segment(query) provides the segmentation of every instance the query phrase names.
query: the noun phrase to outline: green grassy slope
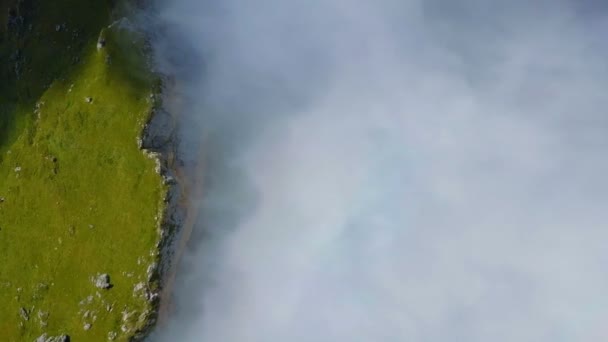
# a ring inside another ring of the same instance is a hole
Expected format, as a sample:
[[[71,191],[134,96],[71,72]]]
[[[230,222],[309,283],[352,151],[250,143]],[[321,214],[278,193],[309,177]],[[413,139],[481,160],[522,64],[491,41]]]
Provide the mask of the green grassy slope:
[[[150,96],[154,90],[155,77],[147,69],[139,37],[122,30],[108,30],[106,47],[98,51],[95,45],[100,31],[110,23],[111,3],[107,1],[78,1],[74,0],[38,1],[29,0],[13,1],[0,0],[0,125],[0,304],[0,341],[32,341],[43,333],[51,335],[67,334],[75,341],[106,341],[109,333],[116,333],[116,341],[126,340],[145,323],[145,313],[153,308],[133,286],[147,280],[147,268],[158,257],[155,249],[158,239],[156,219],[165,189],[154,169],[154,161],[149,159],[137,148],[136,139],[154,104]],[[23,7],[26,27],[22,33],[7,32],[7,8]],[[108,290],[97,289],[90,279],[98,273],[109,273],[113,287]],[[16,50],[20,50],[18,58],[19,72],[14,68]],[[27,320],[19,314],[25,309]]]

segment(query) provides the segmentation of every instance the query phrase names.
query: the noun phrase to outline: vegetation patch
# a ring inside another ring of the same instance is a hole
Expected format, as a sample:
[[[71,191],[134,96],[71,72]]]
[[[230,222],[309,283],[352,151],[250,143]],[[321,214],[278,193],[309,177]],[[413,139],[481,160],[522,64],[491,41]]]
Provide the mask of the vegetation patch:
[[[32,341],[46,333],[48,337],[67,335],[74,341],[127,340],[148,324],[154,313],[154,265],[158,262],[159,222],[166,189],[155,169],[155,162],[139,150],[136,141],[156,104],[157,79],[148,68],[143,40],[120,21],[112,23],[113,3],[109,1],[58,0],[54,1],[0,0],[0,301],[0,341]]]

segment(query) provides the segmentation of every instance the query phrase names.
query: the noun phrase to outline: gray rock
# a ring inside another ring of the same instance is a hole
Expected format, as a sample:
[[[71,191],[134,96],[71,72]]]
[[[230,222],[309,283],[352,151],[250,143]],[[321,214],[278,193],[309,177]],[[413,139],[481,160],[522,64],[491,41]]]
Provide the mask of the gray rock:
[[[161,161],[160,159],[156,159],[155,162],[155,172],[160,175],[161,174],[163,170]]]
[[[46,327],[48,325],[47,321],[49,316],[49,312],[46,312],[39,310],[37,315],[39,323],[42,328]]]
[[[108,340],[111,341],[115,340],[117,337],[117,333],[112,331],[108,333]]]
[[[97,288],[106,289],[108,289],[112,287],[111,283],[110,282],[110,276],[107,274],[101,274],[94,278],[94,283]]]
[[[103,49],[106,45],[106,41],[105,39],[100,37],[97,43],[97,49],[99,50]]]
[[[68,335],[52,336],[49,337],[47,333],[44,333],[36,339],[35,338],[34,342],[70,342],[70,338]]]
[[[141,147],[147,149],[158,151],[164,148],[174,139],[175,121],[171,114],[166,111],[158,109],[151,113],[150,121],[145,125],[142,136]]]
[[[155,292],[147,291],[145,293],[145,297],[148,302],[152,303],[159,299],[159,293]]]
[[[148,266],[147,269],[146,273],[148,281],[150,281],[154,279],[158,274],[158,264],[155,262],[154,262]]]
[[[133,292],[136,293],[145,289],[146,288],[146,284],[144,282],[140,282],[135,285],[134,288]]]
[[[163,175],[162,180],[163,178],[163,183],[166,185],[172,185],[177,184],[177,180],[168,172],[167,173]]]
[[[90,104],[91,103],[93,102],[93,98],[91,97],[87,97],[86,96],[85,101]]]
[[[87,331],[91,329],[92,325],[89,323],[85,323],[83,327],[84,330]]]
[[[29,319],[29,314],[28,310],[22,307],[19,310],[19,314],[23,320],[28,321]]]

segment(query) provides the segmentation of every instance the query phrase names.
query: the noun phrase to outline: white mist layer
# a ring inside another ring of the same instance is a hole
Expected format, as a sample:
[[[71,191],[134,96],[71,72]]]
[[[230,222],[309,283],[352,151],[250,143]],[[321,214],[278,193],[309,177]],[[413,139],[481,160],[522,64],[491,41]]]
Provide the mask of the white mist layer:
[[[608,315],[608,181],[608,96],[608,60],[601,39],[606,22],[605,9],[565,1],[529,2],[440,1],[242,0],[172,0],[160,5],[161,15],[174,34],[171,42],[157,42],[162,68],[176,74],[186,100],[183,141],[194,143],[204,135],[207,160],[205,197],[199,200],[203,216],[181,268],[175,292],[177,309],[168,327],[158,330],[152,341],[270,342],[277,341],[479,341],[599,341],[608,339],[605,320]],[[167,46],[190,46],[190,50],[170,50]]]

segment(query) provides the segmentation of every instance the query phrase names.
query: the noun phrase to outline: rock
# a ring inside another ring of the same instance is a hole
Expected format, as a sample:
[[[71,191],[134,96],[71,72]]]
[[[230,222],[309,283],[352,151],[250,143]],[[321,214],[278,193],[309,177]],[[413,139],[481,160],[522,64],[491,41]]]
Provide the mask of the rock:
[[[147,269],[146,273],[148,281],[149,281],[153,280],[157,275],[158,277],[158,264],[154,262],[147,267]]]
[[[63,335],[55,337],[54,336],[54,340],[46,341],[49,342],[70,342],[70,337],[67,335]]]
[[[55,25],[55,31],[58,32],[66,30],[66,23],[61,23],[63,24],[59,24]]]
[[[106,289],[108,289],[112,287],[111,283],[110,282],[110,276],[107,274],[101,274],[94,278],[94,283],[97,288]]]
[[[160,159],[156,159],[155,162],[155,172],[160,175],[162,172],[162,166],[161,161]]]
[[[97,43],[97,49],[99,50],[103,49],[106,45],[106,41],[105,39],[100,37]]]
[[[157,300],[159,299],[159,293],[155,292],[147,291],[145,293],[145,297],[148,302],[153,303]]]
[[[0,197],[0,203],[6,202],[5,201],[5,197]]]
[[[34,342],[70,342],[70,338],[68,335],[52,336],[48,337],[48,336],[45,332],[44,334],[38,337]]]
[[[19,314],[23,320],[28,321],[29,319],[29,311],[22,307],[19,310]]]
[[[18,173],[19,172],[21,172],[22,168],[20,166],[16,166],[18,167],[15,167],[14,171]]]
[[[166,185],[173,185],[177,183],[177,181],[171,174],[167,173],[168,174],[163,175],[163,183]]]
[[[93,102],[93,98],[89,96],[90,97],[85,97],[85,101],[90,104],[91,103]]]
[[[152,111],[150,121],[145,126],[143,130],[141,146],[146,149],[157,150],[155,151],[161,150],[167,146],[174,139],[175,121],[171,114],[166,111],[158,109],[153,112]]]
[[[134,287],[134,288],[133,292],[135,293],[140,291],[144,289],[145,289],[146,285],[144,282],[141,282],[137,284]]]
[[[108,340],[111,341],[115,340],[117,337],[117,333],[112,331],[108,333]]]
[[[47,326],[47,321],[49,316],[49,312],[46,312],[39,310],[37,315],[40,326],[44,328],[45,327]]]
[[[87,331],[91,329],[92,325],[89,323],[85,323],[83,327],[84,330]]]

